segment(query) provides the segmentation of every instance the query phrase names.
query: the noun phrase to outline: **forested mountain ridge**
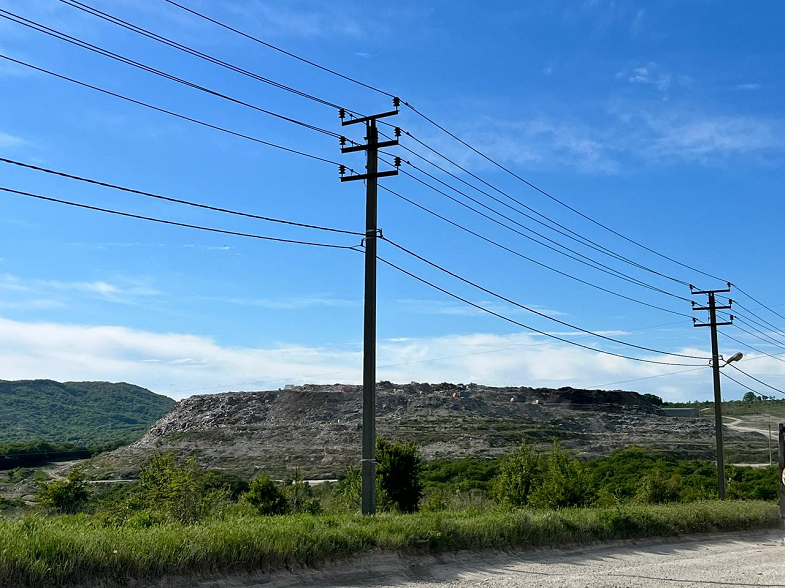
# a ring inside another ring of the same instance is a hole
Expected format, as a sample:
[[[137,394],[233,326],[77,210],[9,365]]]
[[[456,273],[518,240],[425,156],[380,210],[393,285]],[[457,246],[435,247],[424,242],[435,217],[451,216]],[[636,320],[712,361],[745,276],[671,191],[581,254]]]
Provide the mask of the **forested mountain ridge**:
[[[79,446],[94,447],[132,443],[138,439],[159,419],[175,406],[175,401],[168,397],[154,393],[144,388],[126,383],[94,382],[58,382],[50,380],[28,380],[10,381],[0,380],[0,444],[42,442],[59,443],[69,442]]]

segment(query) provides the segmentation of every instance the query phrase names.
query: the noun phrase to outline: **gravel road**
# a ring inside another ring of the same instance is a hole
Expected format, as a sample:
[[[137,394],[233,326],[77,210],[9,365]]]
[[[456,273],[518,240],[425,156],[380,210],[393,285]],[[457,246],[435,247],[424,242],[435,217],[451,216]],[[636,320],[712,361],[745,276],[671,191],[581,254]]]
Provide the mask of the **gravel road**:
[[[203,588],[241,588],[346,587],[369,586],[378,588],[485,588],[544,587],[606,588],[649,587],[785,587],[785,530],[686,539],[620,543],[615,545],[583,549],[509,553],[471,553],[434,557],[369,556],[320,569],[253,578],[219,579],[189,584]]]

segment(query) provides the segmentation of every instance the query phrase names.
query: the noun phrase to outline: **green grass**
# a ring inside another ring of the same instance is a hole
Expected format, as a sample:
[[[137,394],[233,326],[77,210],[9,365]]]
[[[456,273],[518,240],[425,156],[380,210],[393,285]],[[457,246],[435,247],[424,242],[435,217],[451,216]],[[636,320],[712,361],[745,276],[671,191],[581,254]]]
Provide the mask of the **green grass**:
[[[262,517],[239,514],[188,526],[176,524],[151,524],[140,517],[121,527],[103,526],[100,518],[82,515],[55,517],[28,516],[13,520],[0,520],[0,577],[13,586],[54,586],[103,581],[123,583],[131,579],[149,580],[169,576],[186,576],[198,574],[234,574],[309,565],[379,549],[418,553],[471,549],[555,547],[623,539],[674,536],[683,534],[773,528],[781,524],[776,503],[738,502],[706,502],[661,506],[627,506],[605,509],[574,509],[559,511],[516,511],[425,513],[410,515],[380,515],[365,518],[355,515]]]

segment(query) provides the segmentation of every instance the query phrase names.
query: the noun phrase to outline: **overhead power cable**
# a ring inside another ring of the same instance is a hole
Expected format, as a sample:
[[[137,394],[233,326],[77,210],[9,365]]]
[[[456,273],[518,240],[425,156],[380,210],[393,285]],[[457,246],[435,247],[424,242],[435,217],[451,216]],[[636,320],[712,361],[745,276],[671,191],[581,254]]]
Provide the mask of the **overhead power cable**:
[[[669,362],[629,356],[592,347],[546,332],[524,324],[500,313],[494,311],[451,292],[377,255],[378,260],[398,271],[432,288],[437,290],[450,297],[491,315],[495,316],[510,323],[525,329],[565,343],[592,351],[598,353],[639,362],[663,365],[667,365],[691,367],[704,367],[701,365]]]
[[[0,54],[0,58],[8,61],[75,84],[141,106],[184,120],[267,146],[322,162],[337,166],[342,165],[335,161],[287,147],[222,127],[141,101],[129,97],[91,84],[74,79],[69,77],[2,54]]]
[[[724,377],[732,381],[746,389],[758,395],[759,395],[759,392],[753,388],[745,384],[734,378],[724,371],[721,371],[720,374]]]
[[[746,292],[741,288],[737,284],[733,283],[733,287],[741,293],[749,298],[761,306],[761,307],[766,309],[780,318],[785,319],[785,316],[781,314],[776,311],[770,306],[763,303]]]
[[[734,326],[745,332],[749,335],[754,337],[768,344],[785,350],[785,345],[781,342],[767,334],[734,313]],[[736,325],[737,321],[743,324],[756,333],[751,333],[745,329],[741,328]]]
[[[404,145],[399,145],[403,149],[444,173],[504,206],[511,209],[541,225],[583,245],[643,270],[688,287],[688,282],[663,273],[633,260],[610,249],[576,232],[564,225],[543,214],[474,174],[465,167],[437,151],[415,137],[408,131],[402,129],[403,133],[451,164],[523,208],[533,213],[537,218],[507,203],[484,190],[473,185],[462,178]],[[404,162],[409,165],[449,188],[463,194],[452,186],[419,168],[409,161]],[[386,137],[385,133],[380,133]]]
[[[739,344],[740,344],[753,351],[785,363],[785,359],[782,358],[759,349],[748,344],[730,335],[723,331],[718,329],[718,332],[727,338],[732,340]]]
[[[357,246],[340,245],[281,238],[221,229],[151,217],[114,210],[41,195],[0,186],[0,191],[19,195],[44,201],[58,203],[66,205],[115,215],[163,224],[176,226],[210,232],[284,243],[296,244],[337,249],[347,249],[357,251]]]
[[[699,367],[693,368],[649,376],[642,377],[596,385],[588,386],[587,389],[602,388],[609,386],[634,382],[675,375],[706,369],[711,366],[703,366]]]
[[[541,245],[571,259],[600,271],[642,287],[664,294],[686,302],[692,302],[689,299],[647,283],[606,265],[556,242],[558,248],[543,242],[482,212],[403,169],[399,172],[404,174],[463,207],[525,238]],[[534,231],[479,201],[468,198],[477,203],[482,207],[507,220],[514,224],[522,227],[530,232]]]
[[[13,160],[6,158],[0,157],[0,162],[11,164],[18,166],[91,184],[166,201],[249,218],[305,228],[361,236],[365,236],[365,233],[280,219],[219,207],[208,205],[134,189],[92,179]]]
[[[172,0],[164,0],[168,3],[203,19],[260,44],[331,74],[366,88],[387,96],[391,98],[395,97],[394,95],[385,91],[363,82],[357,79],[343,74],[297,55],[242,31],[212,18],[204,14],[187,7]]]
[[[126,29],[194,56],[266,84],[335,109],[340,110],[342,106],[253,72],[231,63],[205,53],[139,26],[97,9],[86,4],[75,0],[60,0],[61,2]],[[347,112],[358,113],[347,108],[343,107]]]
[[[691,315],[659,306],[631,297],[625,295],[582,279],[525,255],[456,222],[385,186],[380,184],[379,188],[390,193],[404,201],[445,222],[482,240],[521,258],[561,275],[588,286],[613,295],[645,306],[676,315],[691,318]]]
[[[579,239],[562,230],[554,228],[534,217],[508,204],[502,200],[481,190],[480,192],[487,195],[496,202],[557,233],[598,252],[651,273],[685,286],[689,286],[689,283],[667,275],[657,271],[603,247],[585,239]],[[491,209],[462,191],[445,182],[409,161],[403,161],[414,169],[462,196],[484,207]],[[508,217],[503,217],[544,239],[579,255],[581,254],[528,227],[517,222]],[[501,212],[493,211],[502,216]]]
[[[734,299],[733,304],[742,309],[747,313],[757,318],[758,320],[753,322],[765,328],[770,328],[779,336],[785,336],[785,332],[783,332],[780,328],[763,318]],[[752,319],[747,318],[752,321],[754,320]]]
[[[592,331],[567,322],[517,302],[460,275],[428,259],[405,247],[385,237],[381,237],[382,240],[403,252],[458,280],[507,303],[569,328],[577,330],[583,333],[622,345],[641,350],[664,355],[694,359],[708,360],[711,358],[663,351],[627,342]]]
[[[403,104],[419,116],[497,167],[511,175],[528,186],[594,224],[639,247],[680,266],[708,277],[724,282],[729,281],[701,270],[662,253],[618,232],[602,223],[576,209],[525,179],[480,151],[423,113],[408,102],[402,100]],[[346,75],[263,40],[181,4],[173,0],[164,0],[168,3],[227,30],[314,67],[353,83],[389,97],[396,98],[394,94],[350,76]]]
[[[211,89],[187,80],[95,45],[62,32],[25,18],[0,8],[0,17],[87,50],[125,64],[211,95],[308,129],[339,139],[341,135],[335,132],[255,105]]]
[[[762,385],[782,394],[785,395],[785,391],[775,387],[751,375],[737,367],[735,364],[731,363],[730,366],[749,378],[757,382]]]
[[[266,380],[259,380],[221,384],[223,385],[200,388],[169,391],[174,394],[208,390],[226,389],[238,386],[255,385],[294,380],[301,380],[361,372],[361,368],[300,376],[289,376]],[[463,354],[439,357],[377,366],[378,370],[384,369],[463,358],[502,352],[526,348],[538,347],[550,344],[548,341],[538,343],[530,343]],[[668,323],[628,329],[630,331],[637,331],[660,327],[669,326],[682,323],[680,321]]]

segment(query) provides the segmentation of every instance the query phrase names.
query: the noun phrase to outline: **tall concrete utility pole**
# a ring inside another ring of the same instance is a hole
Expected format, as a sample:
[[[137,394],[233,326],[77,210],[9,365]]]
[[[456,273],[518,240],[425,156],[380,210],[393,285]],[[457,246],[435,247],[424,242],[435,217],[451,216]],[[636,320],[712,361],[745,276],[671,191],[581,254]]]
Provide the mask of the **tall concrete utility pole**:
[[[699,291],[690,286],[693,295],[708,295],[709,307],[697,307],[693,301],[693,311],[709,311],[709,323],[700,323],[693,317],[694,327],[711,327],[712,358],[711,363],[713,373],[714,393],[715,423],[718,494],[721,500],[725,500],[725,476],[721,402],[720,362],[721,358],[718,349],[717,326],[732,325],[733,315],[730,316],[730,322],[717,322],[716,311],[720,310],[731,309],[732,300],[726,305],[716,306],[715,293],[730,292],[730,283],[726,289]]]
[[[781,518],[785,520],[785,423],[779,423],[779,433],[778,437],[779,441],[779,467],[780,479],[779,490],[780,488],[779,499]]]
[[[365,255],[364,320],[363,359],[363,407],[361,471],[362,479],[362,514],[367,515],[376,513],[376,494],[375,455],[376,433],[375,419],[376,385],[376,281],[377,239],[379,232],[377,225],[377,194],[378,178],[397,175],[398,169],[378,172],[378,149],[398,145],[397,139],[382,142],[378,141],[377,119],[398,114],[399,101],[396,97],[393,101],[395,110],[374,115],[345,120],[345,111],[341,109],[340,114],[342,125],[365,124],[367,144],[363,145],[358,144],[346,147],[347,138],[341,137],[342,153],[366,151],[366,173],[346,176],[344,166],[340,167],[341,182],[365,180],[366,184],[366,229],[364,241]],[[396,127],[396,138],[401,133]],[[396,157],[396,167],[401,161]]]

